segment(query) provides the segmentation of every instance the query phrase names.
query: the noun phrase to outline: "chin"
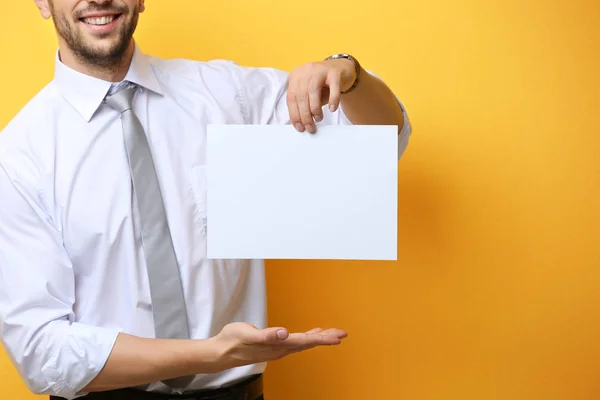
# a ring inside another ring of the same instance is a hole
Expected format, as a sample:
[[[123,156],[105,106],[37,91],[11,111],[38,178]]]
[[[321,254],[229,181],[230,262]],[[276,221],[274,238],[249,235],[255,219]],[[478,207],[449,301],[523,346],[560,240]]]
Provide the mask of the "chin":
[[[84,45],[72,49],[80,60],[88,64],[104,67],[113,66],[123,60],[127,52],[128,44],[119,42],[115,39],[109,41],[108,40],[87,40]]]
[[[109,39],[108,38],[104,39],[99,39],[91,40],[87,41],[86,46],[92,52],[99,55],[103,55],[107,56],[111,54],[120,52],[121,49],[126,48],[122,42],[121,44],[118,38],[113,38]]]

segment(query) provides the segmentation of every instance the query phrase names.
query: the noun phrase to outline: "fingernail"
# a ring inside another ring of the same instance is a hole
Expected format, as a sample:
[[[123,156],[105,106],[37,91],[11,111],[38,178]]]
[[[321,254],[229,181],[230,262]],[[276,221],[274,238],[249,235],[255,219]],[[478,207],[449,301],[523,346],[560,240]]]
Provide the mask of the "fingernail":
[[[285,339],[287,336],[287,332],[284,330],[279,330],[278,332],[277,330],[277,335],[278,339]]]
[[[316,122],[321,122],[323,118],[322,117],[321,115],[316,115],[314,119],[315,119]]]
[[[298,131],[303,131],[304,129],[302,124],[301,123],[297,123],[296,122],[295,127]]]
[[[306,126],[307,131],[311,132],[311,133],[315,131],[315,129],[314,125],[310,124]]]
[[[331,104],[329,107],[329,108],[331,112],[335,112],[335,105]]]

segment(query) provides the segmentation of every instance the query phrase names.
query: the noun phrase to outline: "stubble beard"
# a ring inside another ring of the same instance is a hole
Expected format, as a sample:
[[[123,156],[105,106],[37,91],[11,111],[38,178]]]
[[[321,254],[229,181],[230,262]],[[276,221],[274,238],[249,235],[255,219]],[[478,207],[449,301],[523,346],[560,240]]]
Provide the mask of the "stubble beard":
[[[80,62],[94,69],[101,69],[107,71],[116,70],[124,61],[125,56],[137,26],[139,15],[139,7],[136,5],[132,13],[128,14],[126,10],[119,10],[123,14],[118,18],[128,18],[128,20],[121,22],[121,27],[117,34],[117,38],[108,46],[96,46],[90,43],[86,40],[82,31],[72,24],[64,14],[56,11],[51,0],[49,3],[55,27],[58,34],[64,41],[75,56]],[[114,35],[114,33],[110,33],[104,36]]]

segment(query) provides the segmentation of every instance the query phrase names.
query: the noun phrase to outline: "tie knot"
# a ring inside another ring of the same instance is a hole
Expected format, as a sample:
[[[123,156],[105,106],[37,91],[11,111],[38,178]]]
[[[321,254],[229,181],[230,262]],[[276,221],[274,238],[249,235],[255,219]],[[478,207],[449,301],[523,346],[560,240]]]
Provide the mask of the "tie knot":
[[[136,86],[131,85],[129,86],[125,86],[112,95],[107,95],[105,99],[106,104],[116,110],[121,114],[128,110],[132,108],[134,93],[135,95]]]

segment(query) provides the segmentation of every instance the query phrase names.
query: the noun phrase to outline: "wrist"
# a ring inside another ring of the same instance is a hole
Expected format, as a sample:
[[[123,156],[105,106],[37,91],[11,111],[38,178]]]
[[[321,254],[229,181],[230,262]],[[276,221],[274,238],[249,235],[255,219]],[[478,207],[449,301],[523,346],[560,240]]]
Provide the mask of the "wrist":
[[[225,362],[225,350],[220,342],[213,337],[212,338],[201,340],[193,340],[192,349],[186,355],[186,365],[191,369],[191,373],[195,374],[204,373],[217,373],[228,368]]]
[[[247,364],[247,362],[235,356],[236,343],[234,341],[221,337],[218,335],[208,339],[206,344],[210,348],[209,352],[213,367],[217,371],[221,371],[226,370]]]
[[[340,62],[344,64],[342,76],[342,80],[345,84],[341,88],[341,93],[344,94],[348,93],[354,90],[358,84],[362,74],[362,67],[358,60],[352,56],[344,53],[331,55],[325,59],[327,60],[335,60]]]

